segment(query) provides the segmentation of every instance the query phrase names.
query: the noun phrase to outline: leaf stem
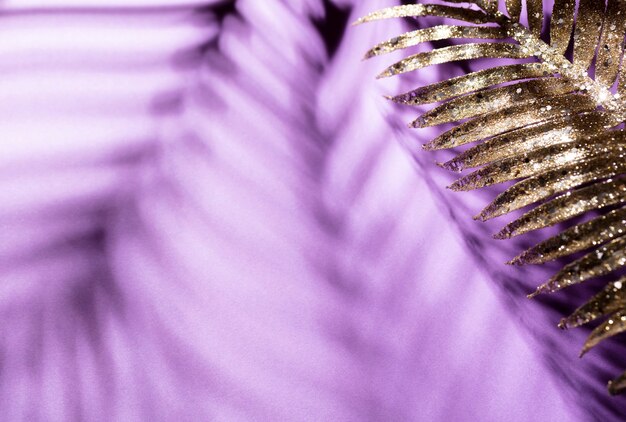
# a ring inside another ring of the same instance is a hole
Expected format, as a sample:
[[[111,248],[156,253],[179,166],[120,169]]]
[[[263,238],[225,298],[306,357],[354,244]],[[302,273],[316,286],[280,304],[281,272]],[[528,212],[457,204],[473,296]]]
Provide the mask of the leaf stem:
[[[591,78],[586,69],[570,61],[563,55],[539,38],[533,36],[529,30],[521,24],[514,22],[507,16],[498,10],[490,11],[483,0],[476,3],[489,18],[507,31],[507,35],[517,41],[521,47],[545,64],[549,72],[558,73],[564,78],[571,82],[575,89],[591,97],[597,105],[610,113],[614,126],[626,120],[626,108],[623,100],[618,93],[614,94],[608,88]]]

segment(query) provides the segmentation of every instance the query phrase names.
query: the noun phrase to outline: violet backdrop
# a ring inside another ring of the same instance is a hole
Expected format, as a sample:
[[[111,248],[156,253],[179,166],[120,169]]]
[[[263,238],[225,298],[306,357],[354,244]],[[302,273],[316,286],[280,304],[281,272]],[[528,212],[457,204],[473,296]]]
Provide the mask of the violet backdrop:
[[[442,189],[451,176],[433,165],[435,158],[418,150],[433,131],[409,131],[404,124],[416,112],[393,107],[381,97],[408,87],[406,79],[377,81],[373,78],[389,61],[360,62],[367,48],[407,28],[407,21],[390,21],[354,28],[348,22],[395,1],[307,0],[150,1],[6,0],[0,4],[0,129],[4,139],[0,163],[0,419],[10,421],[522,421],[622,420],[626,401],[608,397],[604,383],[626,367],[623,341],[617,340],[580,360],[576,358],[586,330],[562,333],[555,328],[560,316],[580,303],[584,290],[530,302],[524,296],[551,272],[545,269],[521,270],[503,266],[521,245],[496,243],[488,236],[496,229],[470,220],[487,200],[485,194],[453,194]],[[464,71],[463,66],[431,68],[414,76],[411,84],[431,82]]]

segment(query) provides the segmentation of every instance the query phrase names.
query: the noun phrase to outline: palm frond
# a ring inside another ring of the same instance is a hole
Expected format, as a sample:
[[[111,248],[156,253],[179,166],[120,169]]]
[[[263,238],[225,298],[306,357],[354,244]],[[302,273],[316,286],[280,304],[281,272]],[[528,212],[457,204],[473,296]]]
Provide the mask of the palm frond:
[[[567,265],[531,295],[551,292],[614,272],[626,266],[626,183],[620,176],[626,172],[626,135],[620,125],[626,120],[626,66],[622,65],[626,24],[626,2],[618,0],[554,0],[549,25],[544,29],[544,0],[526,0],[507,0],[501,8],[497,1],[485,0],[464,1],[448,0],[449,5],[421,4],[398,6],[373,12],[355,22],[363,23],[389,18],[412,17],[436,17],[465,22],[464,26],[446,24],[416,30],[382,42],[366,53],[366,59],[429,42],[456,39],[467,41],[413,54],[388,67],[378,77],[394,76],[437,64],[474,59],[512,59],[521,61],[514,64],[498,62],[496,66],[419,88],[391,98],[396,103],[413,106],[442,102],[409,125],[418,128],[450,123],[457,124],[423,146],[428,150],[453,149],[473,144],[440,166],[454,171],[480,167],[454,182],[450,189],[466,191],[511,181],[516,182],[477,215],[477,219],[488,220],[528,206],[534,207],[493,236],[501,240],[562,223],[579,216],[588,217],[522,253],[509,264],[541,264],[585,250],[587,254]],[[561,322],[562,328],[582,325],[604,316],[606,320],[592,332],[583,347],[583,354],[603,340],[626,330],[626,295],[622,290],[623,279],[608,283],[606,288]],[[609,391],[614,394],[626,391],[626,373],[609,383]],[[549,43],[542,38],[542,32],[549,32]]]

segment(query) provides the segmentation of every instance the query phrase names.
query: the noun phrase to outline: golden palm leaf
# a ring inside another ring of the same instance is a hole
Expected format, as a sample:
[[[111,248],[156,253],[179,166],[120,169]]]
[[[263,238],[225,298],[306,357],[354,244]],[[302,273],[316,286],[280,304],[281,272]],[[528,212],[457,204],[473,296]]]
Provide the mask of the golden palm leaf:
[[[474,144],[441,166],[452,171],[480,168],[462,177],[451,185],[452,190],[465,191],[514,180],[518,180],[475,217],[484,221],[538,203],[533,209],[504,227],[495,237],[504,239],[564,222],[569,219],[609,207],[610,211],[571,227],[525,251],[509,263],[518,265],[539,264],[586,250],[587,254],[567,265],[530,295],[554,292],[578,283],[614,272],[626,266],[626,180],[626,130],[620,126],[626,119],[626,63],[620,67],[624,52],[624,37],[626,30],[626,0],[569,0],[555,0],[549,26],[549,43],[542,39],[544,5],[542,0],[527,0],[523,17],[522,0],[507,0],[501,11],[496,0],[446,0],[449,4],[417,4],[391,7],[371,13],[356,22],[362,23],[389,18],[433,16],[466,22],[462,25],[440,25],[409,32],[381,43],[367,52],[366,59],[427,42],[454,39],[472,40],[466,43],[437,48],[409,56],[387,68],[378,77],[392,76],[437,64],[474,59],[526,59],[514,64],[501,65],[419,88],[391,99],[407,106],[442,102],[410,124],[417,128],[456,122],[456,126],[424,145],[427,150],[449,149],[468,144]],[[583,354],[603,340],[626,330],[626,278],[615,280],[559,324],[562,328],[579,326],[602,317],[607,319],[592,332],[583,348]],[[626,391],[626,372],[609,383],[609,391],[614,394]]]

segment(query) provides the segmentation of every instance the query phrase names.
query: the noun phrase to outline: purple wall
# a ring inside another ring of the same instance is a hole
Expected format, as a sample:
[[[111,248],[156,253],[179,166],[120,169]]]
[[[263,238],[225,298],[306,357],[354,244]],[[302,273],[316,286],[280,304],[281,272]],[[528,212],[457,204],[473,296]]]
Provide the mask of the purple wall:
[[[507,270],[502,264],[520,245],[495,243],[471,217],[485,203],[487,196],[453,194],[442,189],[450,176],[434,166],[435,157],[415,150],[434,132],[407,130],[404,125],[416,111],[394,108],[381,97],[409,87],[407,79],[376,81],[373,77],[390,62],[386,58],[363,63],[360,57],[373,44],[406,29],[399,20],[352,28],[345,23],[393,1],[244,0],[228,1],[9,1],[0,2],[0,129],[3,138],[0,173],[0,419],[9,421],[130,420],[226,421],[526,421],[617,420],[624,401],[607,397],[603,384],[626,365],[607,350],[577,361],[585,330],[562,334],[554,328],[563,310],[575,305],[572,296],[528,302],[524,295],[550,271]],[[458,66],[421,71],[409,84],[422,84],[460,73]]]

